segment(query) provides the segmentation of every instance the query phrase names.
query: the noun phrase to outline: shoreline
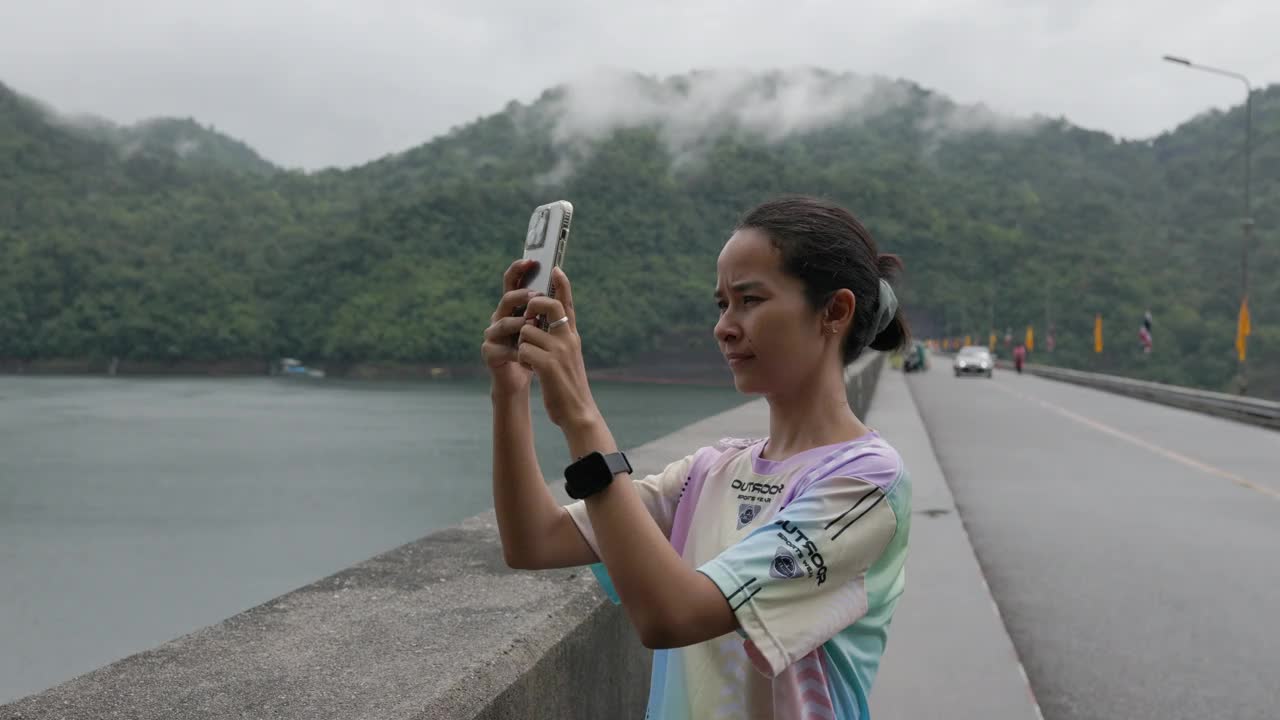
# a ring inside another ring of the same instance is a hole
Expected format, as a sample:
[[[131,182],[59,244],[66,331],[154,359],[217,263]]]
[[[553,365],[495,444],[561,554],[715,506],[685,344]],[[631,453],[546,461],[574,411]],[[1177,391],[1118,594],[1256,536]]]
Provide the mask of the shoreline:
[[[10,358],[0,358],[0,376],[56,377],[60,376],[93,377],[183,377],[191,378],[244,377],[284,377],[280,372],[272,372],[274,362],[258,359],[211,361],[181,361],[170,363],[151,361],[118,361],[113,369],[111,359],[45,359],[26,361]],[[484,378],[486,370],[479,364],[458,365],[450,364],[379,362],[332,363],[323,367],[325,378],[298,378],[305,380],[337,379],[342,380],[451,380]],[[595,381],[643,384],[732,387],[732,378],[724,364],[680,364],[635,366],[588,370],[588,379]]]

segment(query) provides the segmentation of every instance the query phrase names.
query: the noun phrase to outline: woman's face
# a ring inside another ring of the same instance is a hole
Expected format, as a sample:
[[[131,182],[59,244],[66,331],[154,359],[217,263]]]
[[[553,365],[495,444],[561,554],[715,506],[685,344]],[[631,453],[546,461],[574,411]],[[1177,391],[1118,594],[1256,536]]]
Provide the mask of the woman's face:
[[[773,394],[781,392],[820,371],[826,348],[836,338],[823,335],[822,315],[807,303],[803,282],[782,270],[781,254],[760,230],[743,229],[736,232],[725,245],[718,259],[716,297],[721,313],[714,332],[720,348],[728,361],[738,390],[745,393]]]

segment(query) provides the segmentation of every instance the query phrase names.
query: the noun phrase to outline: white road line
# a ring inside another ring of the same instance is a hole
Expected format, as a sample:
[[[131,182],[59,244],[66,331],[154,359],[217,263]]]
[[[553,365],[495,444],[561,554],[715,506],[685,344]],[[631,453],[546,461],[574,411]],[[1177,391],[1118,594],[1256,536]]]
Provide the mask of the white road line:
[[[1103,433],[1116,437],[1155,454],[1205,473],[1228,480],[1238,485],[1280,501],[1280,491],[1275,488],[1257,483],[1225,470],[1166,448],[1085,416],[1079,414],[1047,401],[1010,388],[1001,383],[995,383],[994,386],[1005,392],[1042,406],[1067,418]]]

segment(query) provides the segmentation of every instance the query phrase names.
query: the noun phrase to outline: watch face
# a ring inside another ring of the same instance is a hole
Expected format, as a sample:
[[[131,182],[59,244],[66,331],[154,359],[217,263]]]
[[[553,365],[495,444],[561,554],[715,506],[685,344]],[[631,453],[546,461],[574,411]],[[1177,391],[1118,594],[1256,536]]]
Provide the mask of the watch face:
[[[567,481],[576,485],[593,486],[610,480],[612,475],[604,458],[599,452],[593,452],[568,467],[565,474]]]
[[[607,487],[618,473],[631,471],[630,463],[622,452],[612,453],[606,456],[597,451],[581,458],[567,467],[564,474],[566,481],[566,491],[573,499],[583,499]]]

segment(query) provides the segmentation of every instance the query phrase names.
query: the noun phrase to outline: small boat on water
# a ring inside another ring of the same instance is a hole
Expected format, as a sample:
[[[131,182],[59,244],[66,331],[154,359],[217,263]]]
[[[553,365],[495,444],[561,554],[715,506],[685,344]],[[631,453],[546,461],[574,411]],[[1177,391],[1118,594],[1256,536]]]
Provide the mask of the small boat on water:
[[[313,368],[309,368],[302,364],[299,360],[292,358],[281,358],[277,367],[277,374],[288,376],[315,378],[322,378],[326,375],[322,369]]]

